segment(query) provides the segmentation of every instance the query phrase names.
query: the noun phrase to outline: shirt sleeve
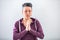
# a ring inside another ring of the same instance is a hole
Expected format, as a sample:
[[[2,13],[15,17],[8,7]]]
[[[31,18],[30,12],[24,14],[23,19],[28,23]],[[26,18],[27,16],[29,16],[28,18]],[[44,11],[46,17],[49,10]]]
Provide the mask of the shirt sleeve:
[[[17,21],[14,26],[13,33],[13,40],[21,39],[27,32],[28,31],[24,30],[20,32],[19,31],[19,25],[18,21]]]
[[[37,19],[36,23],[37,31],[36,31],[32,29],[31,28],[30,33],[37,37],[39,37],[41,39],[45,38],[44,37],[44,35],[41,25]]]

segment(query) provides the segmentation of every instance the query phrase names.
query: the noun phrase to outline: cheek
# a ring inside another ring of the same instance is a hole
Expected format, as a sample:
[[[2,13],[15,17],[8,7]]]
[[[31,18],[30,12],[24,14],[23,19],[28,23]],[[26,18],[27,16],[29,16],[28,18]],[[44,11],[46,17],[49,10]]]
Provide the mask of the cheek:
[[[30,15],[32,15],[32,12],[30,12]]]
[[[23,15],[25,17],[28,15],[24,12]]]
[[[26,14],[23,10],[22,13],[23,15],[27,15]]]

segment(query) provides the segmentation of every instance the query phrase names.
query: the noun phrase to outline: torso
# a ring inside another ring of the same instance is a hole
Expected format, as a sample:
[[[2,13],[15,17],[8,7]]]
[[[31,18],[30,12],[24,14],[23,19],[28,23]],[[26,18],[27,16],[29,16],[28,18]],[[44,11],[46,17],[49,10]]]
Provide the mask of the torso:
[[[37,40],[37,38],[29,32],[27,32],[27,33],[23,38],[22,36],[21,40]],[[32,22],[34,23],[31,23],[30,27],[34,30],[36,30],[35,27],[35,22],[33,22],[35,19],[31,18]],[[21,30],[21,31],[25,30],[25,26],[23,25],[27,24],[22,21]]]

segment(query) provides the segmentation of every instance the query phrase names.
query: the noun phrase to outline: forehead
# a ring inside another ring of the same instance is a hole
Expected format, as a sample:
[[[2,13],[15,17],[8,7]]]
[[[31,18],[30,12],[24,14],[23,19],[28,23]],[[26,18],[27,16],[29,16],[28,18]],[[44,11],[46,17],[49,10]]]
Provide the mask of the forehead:
[[[25,10],[32,10],[32,8],[27,6],[22,8]]]

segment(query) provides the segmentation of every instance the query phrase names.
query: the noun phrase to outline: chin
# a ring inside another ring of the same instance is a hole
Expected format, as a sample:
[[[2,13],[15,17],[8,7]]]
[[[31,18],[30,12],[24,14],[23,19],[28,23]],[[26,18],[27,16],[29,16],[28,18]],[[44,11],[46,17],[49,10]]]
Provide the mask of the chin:
[[[26,17],[26,19],[29,19],[31,17]]]

